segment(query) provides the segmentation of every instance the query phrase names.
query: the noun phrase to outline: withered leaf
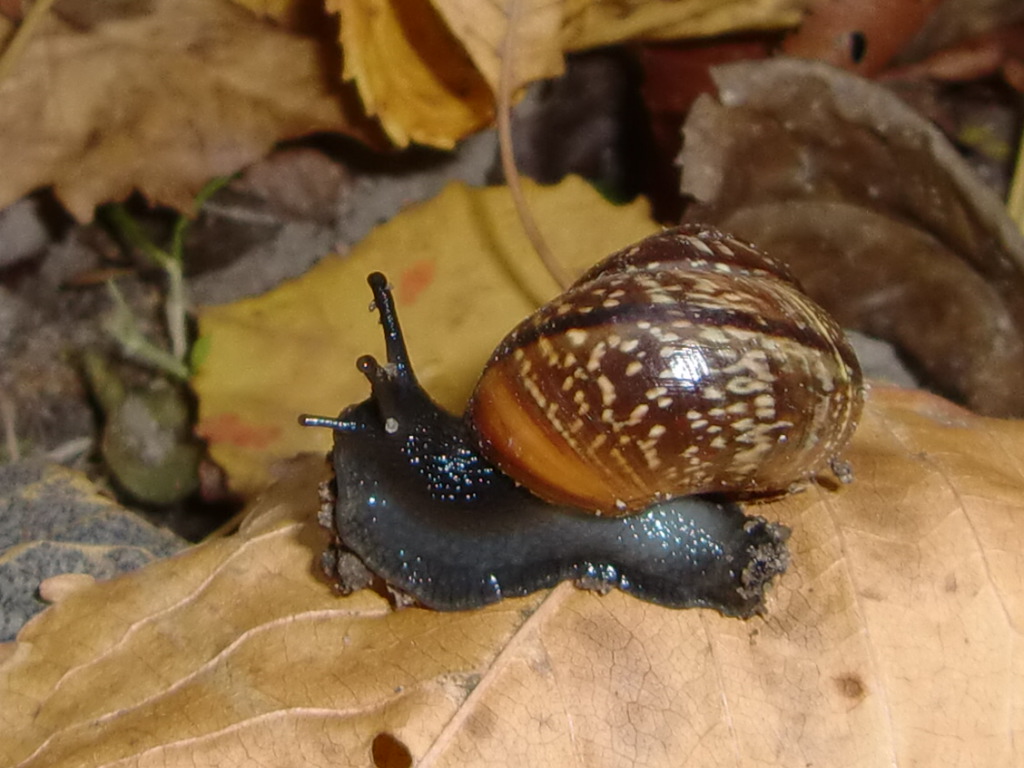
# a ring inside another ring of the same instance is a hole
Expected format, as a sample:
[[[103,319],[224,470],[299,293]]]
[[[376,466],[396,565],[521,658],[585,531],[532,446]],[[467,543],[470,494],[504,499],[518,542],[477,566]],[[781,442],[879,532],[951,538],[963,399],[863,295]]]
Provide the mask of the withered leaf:
[[[12,73],[0,83],[0,126],[4,139],[0,147],[0,208],[38,187],[53,185],[58,197],[79,220],[90,220],[95,205],[123,198],[137,188],[152,201],[191,211],[192,198],[211,177],[230,174],[259,157],[277,141],[320,130],[333,130],[358,136],[368,135],[357,110],[344,105],[321,66],[317,43],[279,30],[226,0],[155,0],[144,5],[147,12],[105,16],[84,29],[54,21],[35,34]]]
[[[503,65],[511,91],[538,79],[554,77],[564,72],[564,53],[643,39],[676,39],[795,25],[808,0],[747,0],[725,3],[716,0],[679,0],[669,3],[654,0],[626,0],[610,4],[596,0],[496,0],[484,3],[467,0],[364,0],[358,3],[330,0],[327,7],[340,13],[345,78],[354,80],[369,113],[378,117],[391,139],[401,146],[413,141],[448,148],[492,119],[496,95],[501,91]]]
[[[0,763],[41,766],[244,764],[370,766],[374,741],[407,751],[416,765],[737,766],[1019,764],[1024,715],[1016,704],[1024,679],[1016,648],[1024,612],[1024,520],[1023,423],[980,418],[928,394],[875,388],[849,454],[857,480],[838,490],[819,488],[756,509],[793,527],[791,570],[779,579],[765,616],[744,622],[703,610],[672,611],[614,593],[601,597],[564,586],[476,611],[445,614],[412,608],[395,612],[370,590],[339,599],[314,574],[314,561],[325,540],[315,523],[316,485],[327,471],[321,456],[293,462],[253,510],[242,531],[121,578],[78,590],[28,624],[0,670]]]
[[[753,241],[791,265],[808,292],[832,311],[843,324],[892,341],[924,372],[931,385],[958,398],[979,412],[1000,415],[1024,415],[1024,390],[1017,381],[1024,370],[1024,239],[995,195],[980,182],[939,131],[880,86],[822,64],[786,59],[732,64],[713,71],[720,99],[700,98],[684,127],[682,191],[698,201],[686,211],[686,220],[711,222]]]

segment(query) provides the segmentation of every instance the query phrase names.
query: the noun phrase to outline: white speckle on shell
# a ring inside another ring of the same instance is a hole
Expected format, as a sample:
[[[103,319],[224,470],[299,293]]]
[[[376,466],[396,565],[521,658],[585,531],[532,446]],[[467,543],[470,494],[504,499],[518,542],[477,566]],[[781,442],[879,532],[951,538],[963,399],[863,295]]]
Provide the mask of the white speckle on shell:
[[[566,336],[572,345],[578,347],[586,343],[589,335],[587,331],[582,329],[570,329],[566,332]]]

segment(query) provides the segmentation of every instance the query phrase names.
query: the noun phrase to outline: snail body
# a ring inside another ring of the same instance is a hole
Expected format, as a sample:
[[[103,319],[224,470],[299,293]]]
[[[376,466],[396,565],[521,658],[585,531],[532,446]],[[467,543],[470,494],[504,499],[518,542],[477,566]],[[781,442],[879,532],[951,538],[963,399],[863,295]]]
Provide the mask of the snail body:
[[[344,410],[337,418],[302,416],[301,424],[333,428],[335,478],[319,518],[333,535],[322,564],[344,593],[379,580],[414,601],[441,610],[466,609],[570,580],[599,591],[615,588],[670,607],[709,606],[729,615],[748,616],[762,608],[764,584],[787,566],[786,528],[743,513],[737,498],[783,492],[833,460],[855,427],[863,396],[857,361],[836,324],[797,289],[785,269],[750,246],[710,229],[686,226],[655,235],[604,260],[565,293],[517,327],[497,348],[462,419],[441,410],[422,389],[412,371],[387,281],[377,272],[368,278],[385,333],[387,365],[365,355],[357,363],[372,386],[371,398]]]

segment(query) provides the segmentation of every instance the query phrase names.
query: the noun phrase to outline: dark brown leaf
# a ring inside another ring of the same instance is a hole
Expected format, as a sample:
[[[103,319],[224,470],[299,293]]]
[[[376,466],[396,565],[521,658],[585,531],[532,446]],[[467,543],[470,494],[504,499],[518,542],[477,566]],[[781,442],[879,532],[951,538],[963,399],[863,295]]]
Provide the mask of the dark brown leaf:
[[[1024,390],[1017,381],[1024,367],[1024,240],[994,194],[982,185],[941,134],[882,87],[819,63],[778,59],[729,65],[714,70],[720,101],[706,96],[697,102],[684,128],[683,191],[697,199],[684,218],[715,223],[755,242],[791,264],[808,290],[847,325],[895,342],[936,387],[985,414],[1024,415]]]

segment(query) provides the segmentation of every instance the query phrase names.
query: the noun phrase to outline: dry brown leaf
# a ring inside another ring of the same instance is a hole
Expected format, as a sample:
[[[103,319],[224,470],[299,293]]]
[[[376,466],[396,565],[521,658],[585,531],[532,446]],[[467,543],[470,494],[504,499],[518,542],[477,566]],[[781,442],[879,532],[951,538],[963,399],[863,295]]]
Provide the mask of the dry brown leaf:
[[[564,72],[564,52],[643,39],[680,39],[756,29],[789,27],[797,23],[810,0],[689,0],[667,3],[656,0],[630,0],[611,4],[597,0],[499,0],[483,3],[466,0],[329,0],[328,6],[341,12],[341,37],[345,58],[345,77],[356,81],[368,112],[378,116],[392,140],[401,145],[414,141],[446,148],[491,120],[502,80],[502,61],[508,59],[510,91],[538,79],[554,77]]]
[[[136,188],[153,201],[189,211],[194,194],[213,176],[230,174],[259,157],[277,141],[319,130],[333,130],[360,136],[366,132],[355,123],[358,113],[345,107],[322,73],[316,42],[286,34],[225,0],[152,0],[146,12],[109,19],[84,28],[53,22],[33,38],[11,75],[0,83],[0,168],[0,208],[38,187],[52,184],[59,198],[79,220],[90,220],[96,204],[121,199]]]
[[[96,583],[96,579],[93,575],[84,573],[67,573],[51,577],[40,582],[38,589],[40,597],[48,603],[57,603],[78,591],[92,586]]]
[[[313,574],[313,561],[324,540],[314,523],[317,481],[326,471],[319,457],[293,463],[282,482],[264,496],[238,536],[206,544],[122,578],[78,591],[31,622],[0,669],[0,763],[51,768],[174,764],[367,766],[374,744],[406,749],[416,765],[760,766],[1019,765],[1022,761],[1024,666],[1019,648],[1024,617],[1024,423],[979,418],[934,396],[875,388],[849,454],[858,478],[835,493],[819,488],[757,509],[792,526],[793,568],[779,579],[765,617],[743,622],[703,610],[672,611],[614,593],[603,598],[568,587],[464,613],[442,614],[416,608],[393,612],[371,591],[337,599]]]
[[[1024,414],[1024,392],[1015,373],[1024,370],[1024,238],[996,195],[987,189],[940,132],[881,86],[820,63],[781,58],[767,61],[734,63],[713,69],[720,100],[705,95],[695,105],[684,128],[683,192],[698,201],[685,212],[688,221],[710,222],[754,242],[790,265],[810,294],[832,312],[842,324],[893,342],[928,378],[929,384],[986,414],[1018,416]]]

